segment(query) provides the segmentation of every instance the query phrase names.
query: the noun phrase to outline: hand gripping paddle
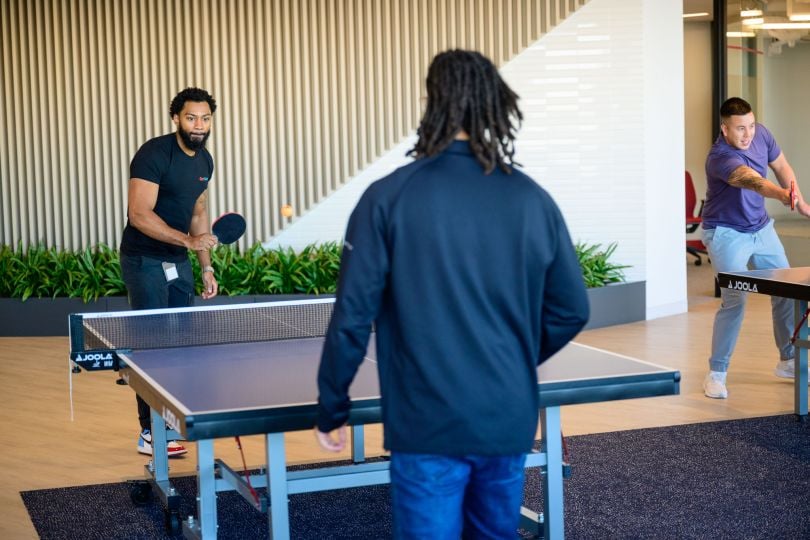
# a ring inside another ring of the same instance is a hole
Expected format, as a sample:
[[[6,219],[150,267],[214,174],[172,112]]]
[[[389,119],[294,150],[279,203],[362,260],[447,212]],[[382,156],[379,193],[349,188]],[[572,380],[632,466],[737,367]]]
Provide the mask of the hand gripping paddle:
[[[790,190],[790,207],[791,211],[795,209],[795,181],[791,181]]]
[[[230,244],[235,242],[241,238],[246,229],[246,222],[243,216],[237,213],[230,212],[222,215],[213,222],[212,229],[212,233],[216,236],[220,244]]]

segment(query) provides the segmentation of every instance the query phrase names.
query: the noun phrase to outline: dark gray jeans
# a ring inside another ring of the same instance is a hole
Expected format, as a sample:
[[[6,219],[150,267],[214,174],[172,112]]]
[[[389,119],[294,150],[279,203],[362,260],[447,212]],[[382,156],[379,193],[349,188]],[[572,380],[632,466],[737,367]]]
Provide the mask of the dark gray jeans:
[[[165,275],[162,260],[143,256],[127,256],[120,253],[120,261],[122,272],[122,276],[127,288],[130,307],[135,310],[144,309],[153,309],[192,306],[194,301],[194,281],[191,263],[187,258],[182,262],[175,263],[179,277],[168,283]],[[140,396],[136,395],[139,421],[142,429],[151,429],[150,407],[142,400]]]

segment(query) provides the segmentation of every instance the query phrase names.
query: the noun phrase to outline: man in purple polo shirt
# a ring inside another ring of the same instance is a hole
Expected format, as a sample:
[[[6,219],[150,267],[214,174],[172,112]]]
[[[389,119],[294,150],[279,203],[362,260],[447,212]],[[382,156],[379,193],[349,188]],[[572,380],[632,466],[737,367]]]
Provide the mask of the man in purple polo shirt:
[[[721,134],[712,146],[706,161],[707,193],[703,214],[703,239],[716,272],[743,271],[749,269],[788,268],[789,264],[784,249],[765,208],[765,198],[773,198],[787,205],[791,204],[790,186],[797,181],[795,173],[769,130],[756,122],[751,106],[743,99],[734,96],[721,105]],[[715,317],[709,371],[702,384],[707,398],[727,399],[726,376],[730,360],[742,323],[746,299],[744,292],[723,288],[721,305]],[[777,377],[790,378],[794,377],[794,348],[791,343],[792,327],[792,302],[782,298],[772,297],[772,309],[774,336],[779,355],[775,373]],[[803,199],[795,183],[795,210],[810,218],[810,206]],[[766,179],[768,166],[773,170],[779,185]]]

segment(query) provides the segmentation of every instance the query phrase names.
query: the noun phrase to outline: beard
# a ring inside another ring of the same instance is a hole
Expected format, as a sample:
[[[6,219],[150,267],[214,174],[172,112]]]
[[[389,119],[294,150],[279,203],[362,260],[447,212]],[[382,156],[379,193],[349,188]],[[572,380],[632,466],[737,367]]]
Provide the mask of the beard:
[[[181,127],[179,125],[177,130],[183,142],[187,148],[193,151],[199,150],[205,147],[206,142],[210,134],[210,131],[206,132],[203,136],[186,131]]]

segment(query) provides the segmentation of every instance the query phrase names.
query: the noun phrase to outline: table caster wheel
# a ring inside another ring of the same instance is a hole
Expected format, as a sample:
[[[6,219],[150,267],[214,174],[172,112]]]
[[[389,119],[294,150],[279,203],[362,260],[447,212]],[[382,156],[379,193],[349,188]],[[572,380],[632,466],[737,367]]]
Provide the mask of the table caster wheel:
[[[182,533],[182,519],[177,511],[165,511],[165,523],[167,532],[170,536],[174,536],[178,535]]]
[[[148,482],[144,481],[139,481],[130,483],[130,497],[133,503],[137,506],[142,506],[148,504],[152,499],[152,489]]]

